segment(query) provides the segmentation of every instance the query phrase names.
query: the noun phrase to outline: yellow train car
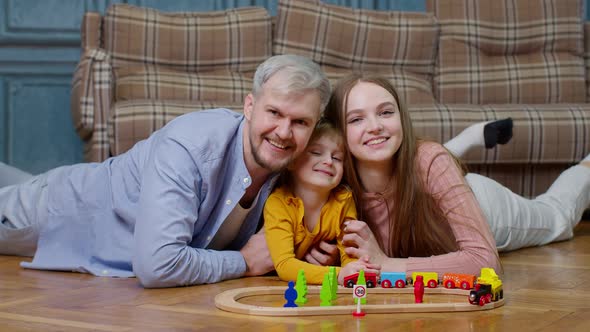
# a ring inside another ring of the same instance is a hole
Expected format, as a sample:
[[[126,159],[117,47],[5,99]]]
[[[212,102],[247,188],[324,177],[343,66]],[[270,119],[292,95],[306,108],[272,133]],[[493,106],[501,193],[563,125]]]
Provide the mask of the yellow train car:
[[[414,283],[416,279],[417,276],[420,275],[423,277],[424,285],[427,287],[432,288],[436,288],[440,282],[439,281],[438,277],[438,273],[434,272],[413,272],[412,275],[412,283]]]

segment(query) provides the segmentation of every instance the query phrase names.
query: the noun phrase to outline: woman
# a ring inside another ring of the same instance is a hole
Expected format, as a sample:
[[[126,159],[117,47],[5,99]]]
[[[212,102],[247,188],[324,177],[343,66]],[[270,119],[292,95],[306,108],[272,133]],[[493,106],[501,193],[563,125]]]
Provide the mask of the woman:
[[[450,153],[440,144],[417,139],[414,135],[410,118],[394,87],[384,78],[351,76],[344,79],[336,86],[325,115],[340,126],[346,137],[347,151],[345,177],[357,200],[357,209],[360,221],[351,221],[345,225],[343,242],[347,247],[346,252],[353,257],[370,256],[372,263],[381,264],[381,271],[415,271],[452,272],[478,274],[482,267],[501,268],[497,250],[510,250],[570,238],[573,234],[572,229],[579,220],[583,211],[590,203],[590,155],[579,166],[575,166],[564,172],[547,193],[534,200],[526,200],[491,180],[476,174],[469,174],[465,177],[458,163]]]

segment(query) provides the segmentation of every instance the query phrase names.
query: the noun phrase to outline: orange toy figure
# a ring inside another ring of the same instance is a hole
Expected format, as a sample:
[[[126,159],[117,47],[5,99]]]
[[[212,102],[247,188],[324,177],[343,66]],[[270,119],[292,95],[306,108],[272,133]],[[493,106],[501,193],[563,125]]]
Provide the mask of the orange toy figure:
[[[423,276],[419,275],[418,275],[414,283],[414,287],[415,303],[423,303],[424,285]]]

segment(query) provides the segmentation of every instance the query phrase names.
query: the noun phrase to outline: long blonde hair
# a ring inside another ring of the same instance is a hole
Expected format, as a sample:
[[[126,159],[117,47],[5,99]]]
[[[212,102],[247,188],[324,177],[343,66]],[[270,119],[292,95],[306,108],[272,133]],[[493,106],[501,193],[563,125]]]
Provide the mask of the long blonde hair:
[[[381,248],[388,256],[401,258],[414,257],[423,257],[448,253],[458,250],[457,241],[447,219],[430,193],[426,191],[416,167],[416,160],[417,148],[420,142],[415,135],[409,114],[397,91],[389,81],[381,77],[375,76],[362,76],[355,74],[338,81],[326,110],[326,116],[338,126],[346,137],[347,132],[346,119],[348,97],[352,88],[361,81],[375,84],[387,90],[397,101],[404,136],[398,152],[393,156],[394,172],[392,178],[391,188],[393,192],[395,207],[389,217],[389,243],[385,243],[380,239]],[[361,202],[364,192],[359,175],[355,167],[355,159],[347,146],[344,168],[345,180],[352,190],[355,198],[360,220],[365,220]],[[372,228],[373,233],[378,237],[378,232]]]

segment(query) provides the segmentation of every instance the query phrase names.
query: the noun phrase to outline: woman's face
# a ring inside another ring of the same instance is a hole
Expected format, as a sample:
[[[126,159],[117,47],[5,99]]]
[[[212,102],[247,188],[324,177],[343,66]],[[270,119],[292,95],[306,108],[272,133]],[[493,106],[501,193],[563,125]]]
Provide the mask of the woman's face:
[[[346,135],[347,143],[351,153],[356,159],[358,163],[379,163],[383,162],[390,163],[393,157],[398,150],[403,139],[403,131],[397,101],[389,92],[377,84],[365,82],[359,82],[349,92],[346,108]]]

